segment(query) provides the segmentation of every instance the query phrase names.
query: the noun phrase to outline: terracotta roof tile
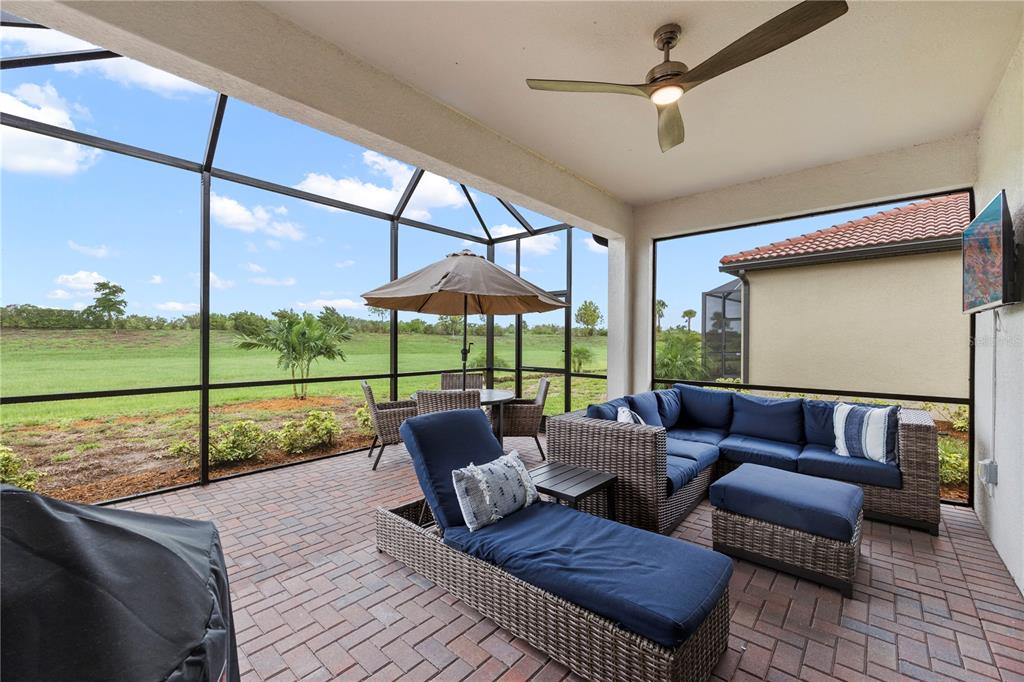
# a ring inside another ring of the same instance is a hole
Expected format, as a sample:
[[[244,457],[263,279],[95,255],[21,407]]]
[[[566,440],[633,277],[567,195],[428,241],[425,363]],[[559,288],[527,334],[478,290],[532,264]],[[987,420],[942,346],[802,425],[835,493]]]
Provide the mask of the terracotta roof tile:
[[[959,235],[970,222],[969,194],[958,193],[912,203],[906,206],[885,211],[817,231],[723,257],[720,261],[722,265],[767,261],[780,258],[918,241]]]

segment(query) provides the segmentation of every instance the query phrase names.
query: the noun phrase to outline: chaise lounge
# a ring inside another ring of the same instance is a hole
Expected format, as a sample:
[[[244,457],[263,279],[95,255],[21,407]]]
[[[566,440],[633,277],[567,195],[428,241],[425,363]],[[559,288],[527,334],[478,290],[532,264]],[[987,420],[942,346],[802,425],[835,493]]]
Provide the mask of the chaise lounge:
[[[391,510],[377,509],[377,549],[391,555],[583,677],[596,680],[706,680],[727,646],[729,629],[728,585],[733,565],[728,558],[713,551],[548,502],[536,502],[474,531],[469,530],[456,496],[452,472],[474,463],[481,466],[504,455],[480,410],[461,410],[409,418],[401,430],[425,498]]]
[[[940,514],[937,439],[934,421],[926,411],[902,408],[888,426],[894,464],[836,454],[833,415],[836,402],[795,398],[775,399],[676,383],[672,388],[627,396],[589,407],[585,413],[575,412],[550,419],[547,426],[549,459],[617,474],[615,494],[618,521],[660,532],[670,532],[706,494],[713,462],[718,477],[747,462],[854,484],[863,489],[865,517],[922,529],[937,535]],[[618,407],[626,407],[639,416],[645,424],[615,422]],[[676,487],[672,477],[684,473],[681,487]],[[697,462],[696,473],[689,462]]]

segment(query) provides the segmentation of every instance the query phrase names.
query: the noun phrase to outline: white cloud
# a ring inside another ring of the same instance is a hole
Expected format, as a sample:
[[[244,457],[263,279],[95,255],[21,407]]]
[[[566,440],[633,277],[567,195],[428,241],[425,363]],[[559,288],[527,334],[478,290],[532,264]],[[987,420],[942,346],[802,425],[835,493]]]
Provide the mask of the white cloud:
[[[355,261],[351,259],[348,259],[334,263],[336,267],[342,269],[348,268],[355,264]]]
[[[157,274],[153,274],[148,281],[149,284],[158,285],[163,283],[163,279],[161,275]]]
[[[211,271],[210,274],[210,284],[213,289],[227,289],[231,288],[235,285],[234,281],[221,278],[215,273]]]
[[[67,242],[69,248],[77,252],[93,257],[100,258],[104,258],[110,255],[110,250],[106,245],[102,245],[93,247],[78,244],[72,240]]]
[[[292,286],[296,284],[296,279],[292,277],[289,277],[278,279],[267,277],[260,277],[256,278],[251,278],[249,281],[254,284],[262,286]]]
[[[0,160],[5,171],[67,176],[89,169],[100,155],[100,151],[77,144],[13,128],[4,125],[0,131],[0,146],[4,147]],[[71,117],[69,105],[51,84],[22,83],[11,92],[0,92],[0,107],[4,112],[70,130],[76,129]]]
[[[266,268],[250,261],[240,266],[243,269],[249,272],[256,273],[266,273]]]
[[[266,247],[272,250],[281,250],[281,242],[273,239],[269,239],[265,241]]]
[[[331,175],[309,172],[296,188],[365,207],[389,213],[395,209],[414,172],[412,167],[373,151],[366,150],[362,156],[362,161],[373,174],[382,176],[388,180],[387,186],[378,184],[355,177],[335,178]],[[457,184],[427,171],[422,177],[403,215],[416,220],[426,221],[431,218],[430,210],[438,208],[461,208],[467,204],[465,197]]]
[[[284,238],[297,241],[303,239],[305,235],[301,227],[295,223],[273,219],[275,215],[285,215],[287,210],[282,207],[266,207],[257,205],[250,208],[231,198],[211,193],[211,214],[216,221],[227,228],[249,233],[259,232],[275,238]]]
[[[211,92],[201,86],[144,64],[125,58],[114,58],[94,61],[55,65],[56,70],[77,74],[92,72],[126,87],[138,87],[166,97]],[[20,53],[37,54],[95,49],[96,46],[74,37],[52,30],[16,28],[3,28],[3,41],[6,46],[19,46]]]
[[[320,298],[307,302],[296,302],[296,306],[300,308],[317,309],[329,306],[341,310],[361,310],[365,308],[364,304],[347,298],[331,299]]]
[[[55,280],[57,284],[70,289],[78,291],[93,291],[96,283],[109,280],[97,272],[90,272],[81,270],[73,274],[63,274],[58,276]]]
[[[47,294],[47,298],[59,300],[65,300],[71,298],[71,294],[65,290],[59,288],[52,291]]]
[[[560,248],[561,240],[558,234],[549,233],[521,239],[521,254],[529,256],[546,256],[555,252]],[[490,227],[491,234],[496,237],[507,236],[513,234],[522,234],[524,230],[505,224]],[[515,241],[499,243],[498,248],[510,252],[515,252]]]
[[[607,254],[607,247],[603,246],[599,244],[594,240],[592,236],[588,236],[583,239],[586,248],[590,251],[596,253],[603,254]]]
[[[156,309],[167,312],[197,312],[200,307],[198,303],[185,303],[173,301],[169,301],[164,303],[159,303],[154,306]]]

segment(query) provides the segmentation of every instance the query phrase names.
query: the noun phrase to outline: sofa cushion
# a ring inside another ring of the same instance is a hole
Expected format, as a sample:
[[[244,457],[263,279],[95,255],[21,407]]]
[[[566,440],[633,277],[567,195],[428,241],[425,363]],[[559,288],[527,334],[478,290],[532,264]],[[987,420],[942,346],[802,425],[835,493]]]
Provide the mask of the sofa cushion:
[[[673,388],[659,390],[654,392],[656,396],[662,425],[667,429],[674,427],[680,420],[682,409],[682,401],[679,391]]]
[[[797,459],[802,449],[800,445],[741,435],[730,435],[720,442],[718,446],[722,457],[731,462],[760,464],[795,472],[797,468]]]
[[[619,407],[629,407],[625,397],[620,397],[604,403],[589,405],[586,412],[586,416],[590,418],[610,420],[615,421],[617,417],[617,411]]]
[[[659,413],[657,398],[652,390],[651,391],[628,396],[626,398],[629,408],[634,412],[638,414],[646,425],[655,426],[663,426],[661,417]]]
[[[901,488],[901,473],[899,467],[863,458],[839,456],[826,446],[810,444],[804,448],[798,459],[798,473],[856,483],[897,489]]]
[[[694,459],[683,457],[670,455],[666,457],[667,469],[667,494],[669,497],[695,478],[700,472],[702,468]]]
[[[702,428],[689,429],[685,428],[675,428],[667,430],[666,434],[668,438],[675,439],[680,439],[716,445],[726,437],[727,433],[723,430]]]
[[[683,457],[695,461],[701,469],[703,469],[714,464],[717,460],[719,456],[719,450],[717,446],[710,444],[671,438],[666,441],[668,456]]]
[[[720,390],[707,389],[683,384],[675,384],[674,388],[680,392],[683,407],[680,426],[692,426],[720,429],[729,429],[732,415],[732,392]]]
[[[831,401],[811,400],[804,399],[803,402],[804,442],[824,446],[830,449],[834,448],[835,444],[834,422],[833,418],[835,402]]]
[[[863,504],[863,492],[859,487],[846,483],[750,464],[745,464],[710,485],[709,495],[712,505],[734,513],[843,542],[851,542]]]
[[[727,588],[733,565],[728,557],[689,543],[632,527],[552,503],[538,503],[471,534],[465,527],[448,528],[443,535],[445,544],[493,564],[524,581],[587,609],[663,646],[675,649],[702,624]]]
[[[400,427],[400,434],[412,460],[417,479],[439,527],[446,528],[465,524],[454,488],[452,472],[472,464],[485,464],[505,455],[493,433],[487,417],[479,408],[432,413],[406,419]]]
[[[780,399],[734,393],[732,397],[733,414],[729,433],[791,443],[800,443],[803,437],[803,402],[800,398]]]

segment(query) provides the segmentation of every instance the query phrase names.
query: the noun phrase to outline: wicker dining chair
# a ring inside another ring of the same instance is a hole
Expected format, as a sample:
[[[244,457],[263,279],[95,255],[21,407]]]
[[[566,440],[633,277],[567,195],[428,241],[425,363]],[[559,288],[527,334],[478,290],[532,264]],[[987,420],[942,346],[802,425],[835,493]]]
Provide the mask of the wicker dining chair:
[[[547,458],[539,440],[539,436],[549,384],[548,378],[543,377],[539,380],[537,395],[532,399],[517,399],[504,404],[502,408],[503,422],[501,432],[503,436],[528,436],[533,437],[543,460]],[[496,419],[497,410],[491,410],[492,424]]]
[[[457,390],[438,391],[428,390],[423,390],[416,393],[416,413],[420,415],[429,413],[462,409],[477,409],[481,407],[479,390],[469,390],[465,391]]]
[[[441,390],[462,390],[462,372],[447,372],[441,374]],[[479,390],[484,388],[484,373],[474,372],[466,374],[466,390],[475,389]]]
[[[384,450],[387,445],[402,443],[399,429],[404,420],[417,414],[416,402],[412,400],[396,401],[377,403],[374,397],[372,389],[366,381],[362,381],[362,387],[375,434],[367,457],[372,457],[375,447],[380,443],[380,449],[371,469],[376,470]]]

